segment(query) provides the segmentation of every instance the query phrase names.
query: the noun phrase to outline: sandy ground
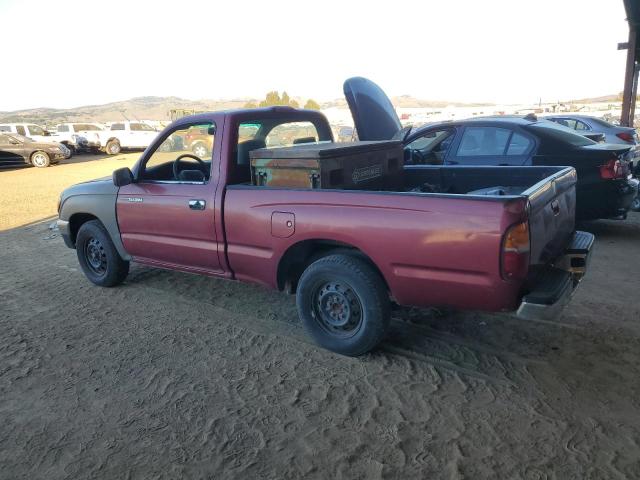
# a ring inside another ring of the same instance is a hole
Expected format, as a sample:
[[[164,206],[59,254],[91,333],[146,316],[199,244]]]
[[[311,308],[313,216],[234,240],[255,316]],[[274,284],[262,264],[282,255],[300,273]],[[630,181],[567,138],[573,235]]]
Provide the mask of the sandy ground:
[[[115,169],[127,166],[131,167],[140,156],[140,152],[113,156],[89,154],[77,155],[68,160],[64,160],[59,164],[44,168],[25,167],[14,169],[0,169],[0,231],[30,223],[57,214],[57,203],[61,192],[69,186],[81,182],[110,175]]]
[[[640,478],[640,305],[637,276],[640,254],[640,213],[623,222],[601,221],[582,226],[599,236],[591,269],[566,313],[556,322],[525,322],[510,316],[408,309],[396,310],[389,337],[378,351],[355,360],[321,350],[308,341],[296,317],[293,297],[249,285],[135,266],[123,287],[107,289],[92,286],[82,275],[73,252],[42,223],[0,232],[0,478],[36,479],[119,478],[356,479],[611,479]]]

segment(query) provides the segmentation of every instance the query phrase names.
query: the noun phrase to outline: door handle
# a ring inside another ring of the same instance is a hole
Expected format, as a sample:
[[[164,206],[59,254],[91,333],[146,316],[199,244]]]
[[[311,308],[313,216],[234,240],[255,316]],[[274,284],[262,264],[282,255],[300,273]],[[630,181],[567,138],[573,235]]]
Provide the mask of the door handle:
[[[206,201],[201,199],[191,199],[193,200],[189,200],[189,208],[193,210],[204,210],[206,205]]]

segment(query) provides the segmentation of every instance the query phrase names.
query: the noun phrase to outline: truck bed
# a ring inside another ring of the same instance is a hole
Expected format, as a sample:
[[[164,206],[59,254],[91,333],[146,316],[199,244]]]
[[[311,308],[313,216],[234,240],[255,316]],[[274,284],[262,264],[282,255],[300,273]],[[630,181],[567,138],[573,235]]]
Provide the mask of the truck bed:
[[[503,281],[500,271],[500,254],[504,233],[511,225],[528,220],[531,238],[530,264],[535,265],[545,264],[561,254],[574,230],[575,190],[575,169],[559,167],[521,167],[405,166],[403,191],[384,191],[291,189],[244,185],[227,186],[224,203],[224,217],[227,263],[235,277],[278,287],[279,260],[300,244],[330,239],[334,244],[357,248],[369,257],[379,268],[397,302],[406,305],[448,305],[460,308],[487,310],[512,310],[517,308],[522,283]],[[520,195],[488,195],[467,193],[496,185],[523,187]],[[425,193],[407,191],[425,183],[434,184],[441,192]]]

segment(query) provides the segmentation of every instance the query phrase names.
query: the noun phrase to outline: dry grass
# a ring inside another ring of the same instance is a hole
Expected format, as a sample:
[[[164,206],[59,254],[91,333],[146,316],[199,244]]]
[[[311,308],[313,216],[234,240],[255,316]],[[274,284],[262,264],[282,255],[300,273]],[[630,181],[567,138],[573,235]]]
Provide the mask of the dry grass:
[[[43,219],[57,215],[57,203],[61,192],[69,186],[81,182],[108,176],[116,169],[127,166],[131,167],[139,157],[141,153],[137,152],[118,155],[114,157],[103,155],[79,155],[52,167],[40,169],[36,168],[24,168],[9,170],[0,170],[0,231],[28,224]]]

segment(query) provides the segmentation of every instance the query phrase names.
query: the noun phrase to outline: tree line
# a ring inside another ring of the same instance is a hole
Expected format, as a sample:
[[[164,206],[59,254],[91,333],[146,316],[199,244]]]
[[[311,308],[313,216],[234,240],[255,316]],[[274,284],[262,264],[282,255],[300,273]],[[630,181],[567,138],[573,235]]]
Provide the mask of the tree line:
[[[299,103],[295,100],[290,98],[285,90],[281,94],[277,91],[271,91],[266,94],[265,99],[256,104],[256,102],[252,101],[245,103],[244,108],[268,107],[271,106],[290,106],[294,108],[299,108]],[[304,109],[320,110],[320,106],[319,103],[312,99],[308,99],[304,105]]]

